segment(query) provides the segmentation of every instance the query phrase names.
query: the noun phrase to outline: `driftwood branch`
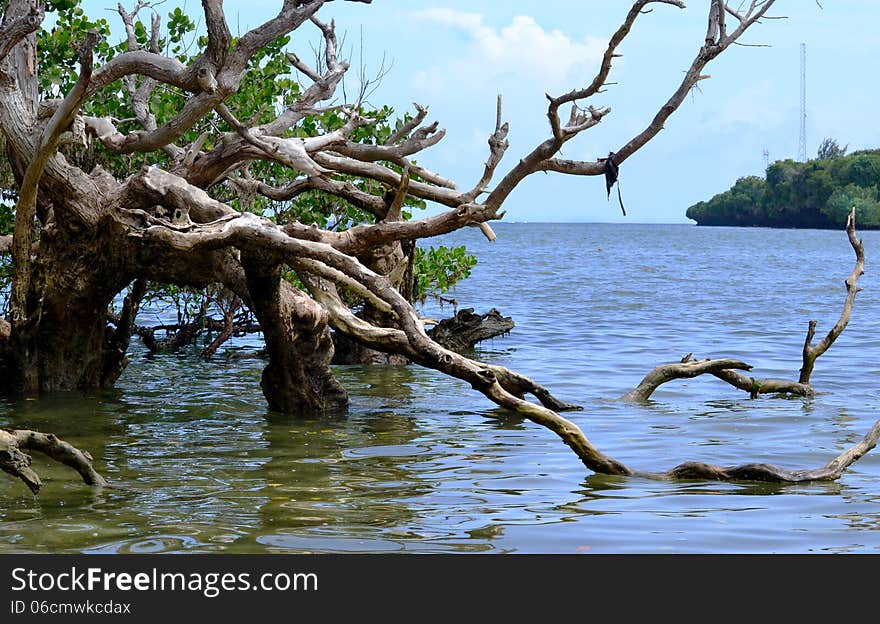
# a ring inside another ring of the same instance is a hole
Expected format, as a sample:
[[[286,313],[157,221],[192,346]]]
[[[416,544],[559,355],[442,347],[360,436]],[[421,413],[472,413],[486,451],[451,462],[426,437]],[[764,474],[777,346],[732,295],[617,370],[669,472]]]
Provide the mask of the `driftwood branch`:
[[[638,386],[623,396],[620,400],[631,401],[646,401],[660,385],[678,379],[692,378],[705,374],[710,374],[723,381],[750,394],[752,399],[761,394],[788,394],[802,396],[811,396],[814,392],[810,385],[782,379],[762,379],[745,375],[740,370],[750,371],[752,366],[738,360],[725,358],[719,359],[690,360],[690,354],[677,363],[665,364],[658,366],[645,376]]]
[[[800,372],[799,382],[803,384],[809,384],[811,375],[816,359],[827,351],[844,330],[849,322],[856,296],[861,289],[857,287],[857,282],[860,276],[864,274],[864,265],[865,259],[863,243],[857,237],[855,227],[855,208],[853,208],[847,220],[846,229],[849,241],[856,255],[856,262],[851,274],[844,280],[847,293],[842,312],[838,320],[825,337],[815,347],[811,344],[815,333],[816,321],[810,321],[808,331],[803,350],[803,365]]]
[[[812,346],[817,321],[810,320],[803,351],[803,364],[798,381],[782,379],[762,379],[745,375],[737,371],[743,370],[750,371],[752,366],[733,360],[724,359],[691,361],[689,353],[680,363],[659,365],[645,377],[637,387],[622,397],[623,400],[646,401],[659,386],[674,379],[689,378],[704,374],[710,374],[723,381],[750,394],[752,399],[762,394],[784,394],[802,396],[811,396],[815,393],[809,381],[817,358],[827,351],[844,330],[850,319],[856,295],[861,289],[857,287],[858,278],[864,274],[865,255],[862,241],[858,239],[855,228],[855,210],[853,209],[847,219],[846,228],[848,239],[856,255],[856,262],[852,272],[845,280],[847,294],[841,315],[837,322],[819,344]]]
[[[727,369],[711,373],[716,377],[739,389],[749,393],[752,399],[762,394],[794,395],[806,397],[814,395],[814,389],[808,384],[801,383],[791,380],[770,378],[764,379],[753,377],[748,377],[736,371]]]
[[[660,385],[676,379],[693,378],[703,374],[712,374],[731,369],[751,371],[752,366],[739,360],[731,359],[707,359],[701,360],[687,360],[677,363],[666,364],[658,366],[645,376],[637,387],[622,397],[622,400],[633,401],[646,401]]]
[[[880,437],[880,419],[871,428],[862,440],[839,455],[820,468],[809,470],[789,470],[766,464],[747,464],[739,466],[722,467],[698,462],[685,462],[661,476],[673,479],[705,479],[727,481],[739,481],[744,480],[783,483],[798,483],[818,481],[832,481],[838,479],[847,468],[874,448]]]
[[[473,308],[459,310],[452,318],[441,320],[438,324],[426,332],[434,340],[447,348],[457,352],[462,352],[471,349],[479,342],[508,333],[516,326],[512,318],[502,316],[498,310],[493,308],[484,314],[475,314]]]
[[[54,435],[28,430],[0,430],[0,469],[15,477],[20,478],[36,495],[42,487],[40,476],[31,467],[32,458],[23,451],[39,451],[56,461],[65,464],[78,472],[87,485],[106,486],[107,482],[95,469],[92,464],[92,458],[89,454],[58,438]]]

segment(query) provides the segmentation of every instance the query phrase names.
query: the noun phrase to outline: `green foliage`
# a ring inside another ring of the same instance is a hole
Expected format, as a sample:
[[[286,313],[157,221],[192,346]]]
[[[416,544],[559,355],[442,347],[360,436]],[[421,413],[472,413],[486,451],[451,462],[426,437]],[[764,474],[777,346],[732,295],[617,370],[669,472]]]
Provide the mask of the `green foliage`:
[[[62,98],[76,82],[78,74],[77,45],[91,28],[97,29],[101,37],[95,52],[96,67],[129,50],[126,38],[113,44],[107,19],[88,19],[78,0],[55,0],[47,3],[47,11],[55,12],[55,27],[38,31],[39,86],[41,99]],[[291,37],[283,36],[267,45],[253,56],[238,91],[226,102],[237,118],[251,126],[269,122],[301,95],[301,87],[292,75],[286,52]],[[246,209],[280,223],[296,221],[338,231],[360,224],[376,222],[375,216],[342,199],[319,191],[306,192],[289,201],[273,201],[258,195],[243,206],[240,197],[228,183],[207,189],[212,196],[239,209]],[[442,248],[420,251],[414,271],[420,299],[442,293],[468,275],[476,260],[461,247],[450,249]],[[110,152],[97,142],[84,145],[78,142],[63,148],[65,158],[89,172],[97,163],[121,180],[147,164],[167,165],[167,156],[159,151],[146,155],[121,155]],[[181,8],[174,8],[163,18],[164,30],[158,44],[162,52],[188,65],[202,53],[207,43],[198,26]],[[119,80],[92,96],[82,107],[85,114],[123,120],[119,130],[126,132],[138,129],[126,86]],[[350,139],[365,144],[383,144],[410,116],[397,119],[391,106],[358,111],[369,122],[355,129]],[[182,320],[191,318],[200,299],[196,291],[163,285],[149,294],[152,304],[174,310]],[[149,107],[159,126],[174,118],[192,95],[164,84],[154,90]],[[304,137],[317,136],[343,127],[347,117],[336,107],[302,119],[286,136]],[[210,136],[202,149],[211,150],[222,132],[235,132],[215,113],[199,122],[178,140],[178,145],[189,145],[205,132]],[[0,173],[0,232],[12,231],[16,185],[5,161]],[[295,173],[275,162],[254,161],[248,168],[253,177],[277,188],[285,187]],[[146,48],[150,39],[148,10],[144,8],[133,21],[138,44]],[[390,189],[376,182],[340,175],[334,178],[350,182],[362,190],[381,197]],[[401,215],[407,220],[426,205],[422,199],[407,198]],[[402,171],[395,163],[382,162],[393,171]]]
[[[152,309],[164,315],[174,312],[178,326],[191,323],[198,317],[210,293],[205,290],[168,284],[158,284],[153,284],[144,299],[144,303]]]
[[[428,296],[437,296],[448,291],[456,283],[469,276],[473,267],[477,264],[476,258],[468,253],[464,246],[416,248],[414,263],[414,275],[415,279],[414,300],[423,303]]]
[[[78,76],[78,61],[77,46],[84,38],[87,31],[93,28],[99,32],[100,39],[95,52],[95,66],[103,64],[118,52],[109,44],[110,27],[106,19],[89,20],[78,2],[55,2],[50,4],[57,14],[55,24],[51,30],[40,29],[37,34],[37,41],[41,95],[45,98],[62,97],[66,94],[76,81]],[[100,102],[106,99],[99,96],[95,98]]]
[[[14,225],[14,214],[12,206],[4,202],[0,202],[0,235],[10,235],[13,233]]]
[[[854,154],[849,158],[843,173],[843,179],[847,182],[862,187],[867,187],[876,186],[880,180],[880,152],[863,152]]]
[[[701,202],[688,209],[687,216],[700,222],[712,225],[727,222],[731,224],[744,224],[750,219],[755,218],[755,207],[760,205],[765,191],[765,184],[763,179],[753,176],[738,179],[730,191],[715,196],[708,202]]]
[[[856,221],[862,228],[880,227],[880,204],[876,187],[864,187],[853,184],[849,184],[844,187],[836,189],[829,199],[824,210],[830,221],[844,223],[852,208],[856,208]]]
[[[880,150],[866,150],[845,155],[846,148],[841,148],[831,139],[825,139],[819,152],[829,157],[803,163],[791,160],[777,161],[768,167],[765,179],[757,177],[742,178],[729,190],[688,208],[686,215],[703,225],[737,225],[783,227],[838,228],[842,227],[852,207],[856,207],[858,225],[863,228],[880,228],[880,207],[877,202],[880,182]]]
[[[18,198],[17,186],[8,160],[4,158],[0,158],[0,234],[11,234],[14,219],[13,208]],[[1,134],[0,137],[0,154],[6,154],[6,144]]]

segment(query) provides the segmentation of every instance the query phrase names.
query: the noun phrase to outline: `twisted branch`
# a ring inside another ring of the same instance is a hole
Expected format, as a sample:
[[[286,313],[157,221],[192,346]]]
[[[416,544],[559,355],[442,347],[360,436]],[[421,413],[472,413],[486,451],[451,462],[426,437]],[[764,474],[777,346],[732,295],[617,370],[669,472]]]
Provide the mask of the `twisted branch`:
[[[845,283],[847,293],[842,311],[838,320],[825,337],[815,347],[811,344],[815,333],[816,325],[815,319],[810,321],[803,351],[803,365],[800,371],[799,383],[809,384],[811,375],[816,359],[827,351],[848,325],[851,315],[856,296],[862,289],[857,287],[857,282],[860,276],[864,274],[864,264],[865,260],[863,242],[857,238],[855,228],[855,208],[853,208],[848,216],[846,228],[848,239],[856,255],[856,263],[850,275],[846,278]]]
[[[703,374],[714,374],[731,369],[751,370],[752,366],[739,360],[731,359],[718,359],[690,360],[687,356],[679,363],[671,363],[658,366],[645,376],[636,388],[632,390],[622,397],[622,400],[631,401],[646,401],[660,385],[676,379],[693,378]]]
[[[78,472],[87,485],[108,486],[107,482],[93,467],[92,458],[89,454],[58,438],[54,435],[28,430],[0,430],[0,469],[15,477],[20,478],[35,495],[43,486],[38,474],[30,468],[33,459],[23,451],[29,450],[41,452],[56,461],[65,464]]]
[[[847,294],[840,317],[837,322],[819,344],[812,346],[817,322],[810,320],[803,351],[803,364],[798,381],[779,379],[760,379],[742,374],[738,370],[751,370],[751,366],[738,361],[721,359],[715,360],[690,361],[690,353],[679,363],[658,366],[647,375],[637,387],[622,397],[625,401],[646,401],[661,384],[680,378],[689,378],[704,374],[711,374],[733,386],[750,394],[752,399],[762,394],[785,394],[801,396],[811,396],[815,393],[810,383],[810,377],[817,358],[826,352],[845,329],[850,319],[856,295],[862,290],[856,286],[859,277],[864,274],[865,255],[862,241],[857,238],[855,227],[855,208],[847,217],[846,230],[848,239],[856,255],[856,263],[851,273],[845,280]]]

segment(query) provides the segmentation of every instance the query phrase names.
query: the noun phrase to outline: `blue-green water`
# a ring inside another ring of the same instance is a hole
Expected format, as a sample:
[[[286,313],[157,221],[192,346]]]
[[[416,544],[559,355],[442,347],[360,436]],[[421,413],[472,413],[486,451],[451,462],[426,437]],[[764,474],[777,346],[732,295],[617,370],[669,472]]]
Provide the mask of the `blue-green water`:
[[[353,398],[349,417],[304,422],[267,414],[259,388],[260,360],[217,358],[211,364],[176,355],[146,359],[138,346],[116,392],[89,397],[70,395],[0,406],[0,425],[51,430],[93,453],[100,469],[117,487],[98,491],[83,485],[71,471],[34,457],[46,487],[36,499],[19,482],[0,477],[0,552],[536,552],[561,553],[772,552],[877,552],[880,548],[880,452],[867,455],[836,483],[792,486],[655,481],[590,475],[565,445],[546,430],[503,413],[466,385],[418,367],[340,367],[337,372]],[[712,378],[678,381],[662,387],[647,406],[615,401],[655,365],[691,352],[700,357],[739,357],[753,364],[758,377],[796,377],[808,319],[818,319],[820,336],[837,320],[845,293],[842,282],[852,269],[853,254],[842,231],[699,228],[690,226],[498,224],[498,240],[490,245],[471,227],[442,241],[468,244],[481,260],[472,277],[453,293],[463,307],[498,308],[518,323],[511,335],[482,344],[479,357],[526,373],[585,410],[569,414],[601,450],[637,469],[661,471],[687,459],[726,464],[760,461],[796,468],[817,467],[860,438],[878,416],[880,401],[880,286],[873,262],[880,254],[880,232],[865,232],[867,270],[850,327],[818,363],[812,380],[819,393],[811,399],[750,398]],[[430,316],[452,313],[450,307],[424,310]]]

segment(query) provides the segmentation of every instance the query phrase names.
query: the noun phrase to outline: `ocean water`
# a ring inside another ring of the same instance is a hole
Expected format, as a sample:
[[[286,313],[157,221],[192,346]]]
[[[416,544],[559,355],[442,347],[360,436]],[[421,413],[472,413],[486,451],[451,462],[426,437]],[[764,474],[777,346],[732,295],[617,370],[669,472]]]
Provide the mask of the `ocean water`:
[[[185,354],[146,358],[142,347],[134,345],[130,365],[114,391],[86,396],[72,392],[35,401],[0,402],[0,426],[50,430],[90,452],[113,487],[97,491],[80,483],[75,473],[34,455],[46,486],[37,498],[11,478],[0,478],[0,552],[221,552],[776,553],[880,551],[880,452],[867,455],[835,483],[792,485],[653,480],[594,475],[550,432],[501,410],[461,382],[418,367],[337,367],[337,373],[352,396],[348,416],[304,421],[268,413],[259,388],[261,360],[218,357],[208,364]],[[618,401],[654,366],[693,353],[695,357],[736,357],[753,364],[756,377],[797,377],[808,320],[818,320],[818,336],[825,335],[840,313],[854,256],[843,231],[699,228],[690,225],[498,224],[496,243],[488,243],[474,227],[440,238],[438,244],[467,244],[480,260],[471,278],[451,292],[460,308],[497,309],[517,322],[511,334],[481,344],[475,356],[523,372],[585,410],[567,414],[602,451],[639,470],[664,471],[687,459],[726,464],[765,462],[791,468],[816,468],[858,440],[880,415],[880,283],[872,261],[880,255],[880,232],[864,232],[867,264],[850,326],[815,366],[813,398],[750,397],[711,377],[676,381],[661,387],[646,405]],[[429,304],[423,312],[432,317],[452,314],[452,305]]]

